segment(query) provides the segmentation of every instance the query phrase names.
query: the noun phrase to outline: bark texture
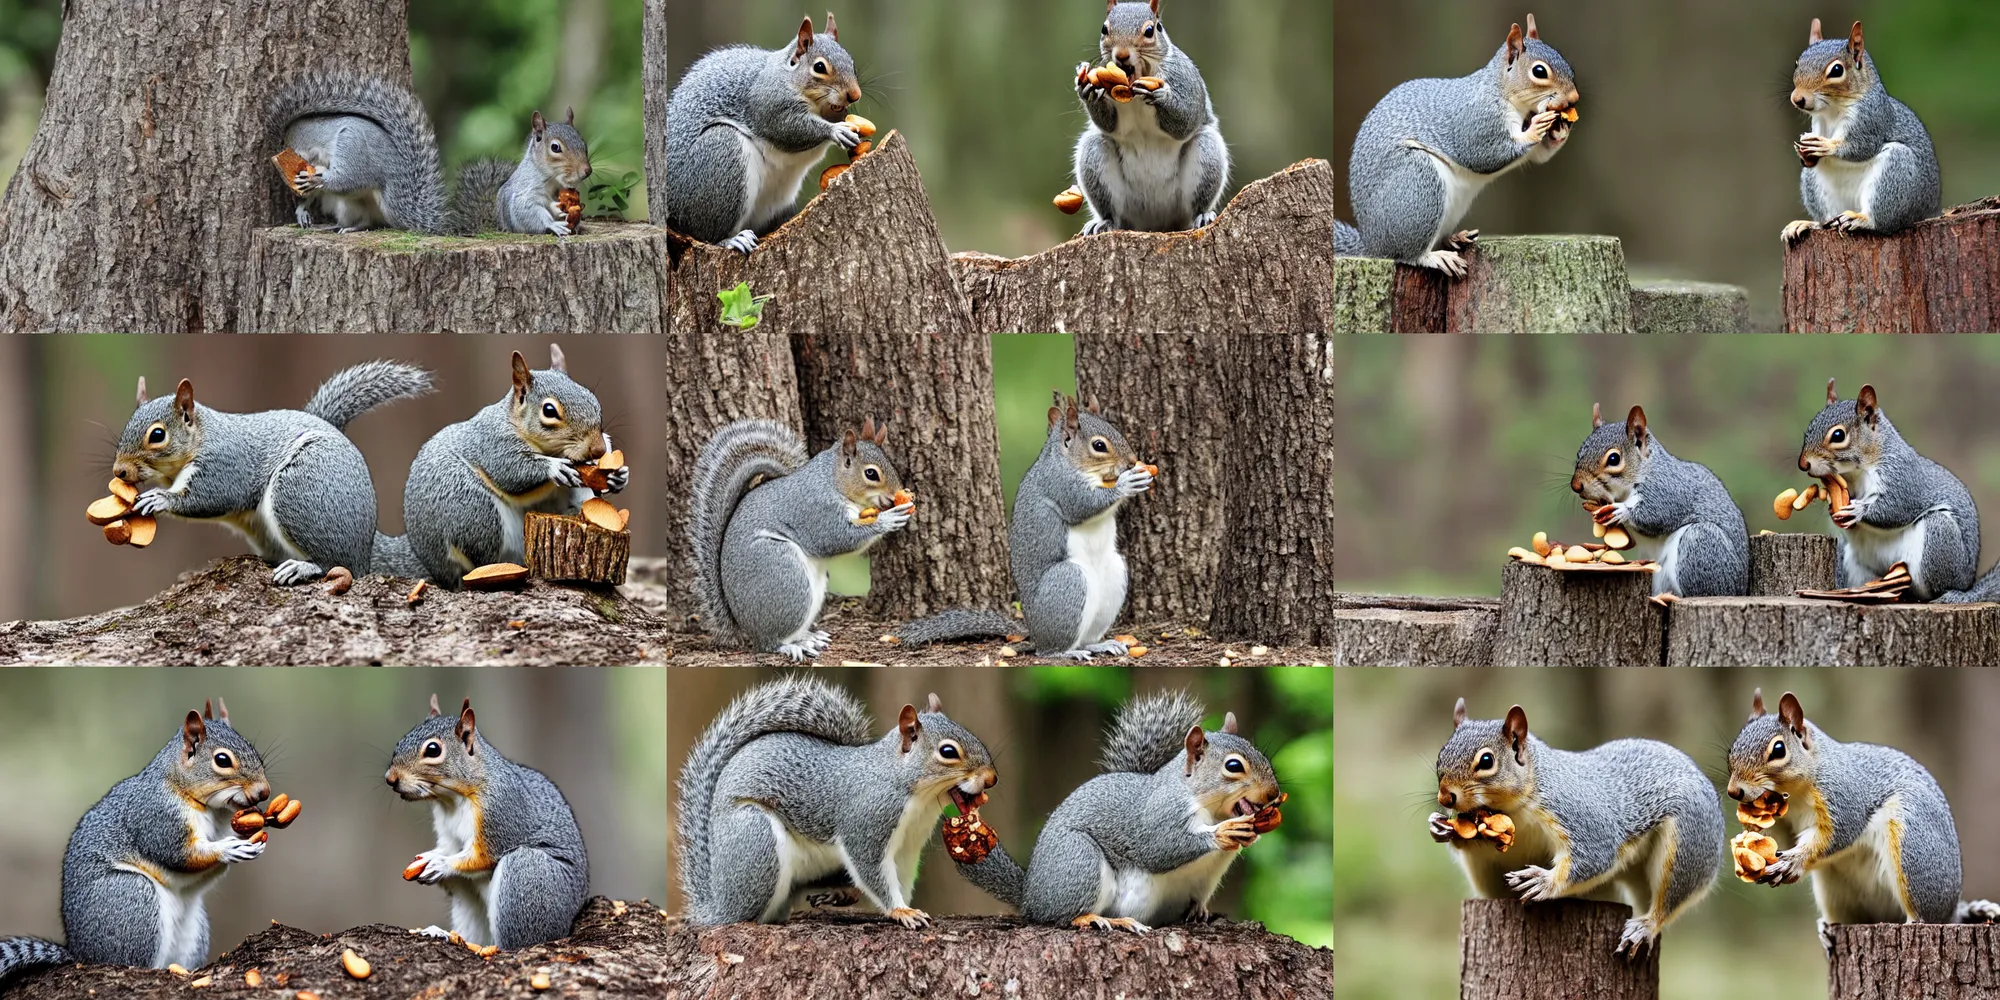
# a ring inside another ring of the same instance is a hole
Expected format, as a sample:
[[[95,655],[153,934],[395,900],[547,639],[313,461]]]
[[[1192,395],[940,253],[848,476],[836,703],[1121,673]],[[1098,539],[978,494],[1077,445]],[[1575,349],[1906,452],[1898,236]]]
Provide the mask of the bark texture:
[[[1832,931],[1834,946],[1828,965],[1828,996],[1842,1000],[2000,1000],[2000,936],[1993,925],[1887,924],[1836,924]]]
[[[1741,286],[1717,283],[1684,281],[1643,281],[1633,283],[1631,290],[1631,328],[1637,333],[1751,333],[1751,324],[1748,291]]]
[[[235,321],[240,282],[247,271],[252,232],[282,218],[263,122],[264,101],[302,66],[338,66],[374,73],[407,86],[410,80],[405,0],[315,4],[293,0],[225,5],[179,0],[140,3],[74,2],[63,3],[64,25],[38,129],[0,204],[0,329],[170,332],[231,329]]]
[[[1013,598],[1006,543],[1006,525],[999,469],[990,348],[985,335],[878,332],[872,336],[794,335],[792,342],[806,440],[814,451],[833,445],[845,430],[857,429],[865,416],[888,422],[887,451],[903,482],[917,497],[916,516],[908,527],[870,549],[871,581],[867,607],[875,612],[916,617],[953,607],[1002,607]]]
[[[1652,574],[1631,572],[1558,571],[1509,560],[1503,571],[1499,665],[1517,666],[1658,666],[1661,662],[1665,612],[1651,601]]]
[[[1499,635],[1500,608],[1497,599],[1442,599],[1335,595],[1334,665],[1368,667],[1411,666],[1493,666]]]
[[[608,530],[577,517],[530,512],[525,515],[525,564],[534,578],[559,581],[577,581],[614,586],[624,584],[632,537],[628,532]]]
[[[1790,332],[2000,332],[2000,195],[1954,208],[1892,236],[1852,235],[1817,229],[1785,251],[1783,286],[1784,326]]]
[[[1580,235],[1486,237],[1464,255],[1469,271],[1463,279],[1452,279],[1438,271],[1397,264],[1389,327],[1393,332],[1544,333],[1621,333],[1631,331],[1631,296],[1621,244],[1615,237]]]
[[[777,997],[799,1000],[901,1000],[912,997],[1145,997],[1154,1000],[1300,1000],[1333,996],[1331,952],[1266,932],[1259,924],[1223,920],[1211,924],[1162,927],[1147,935],[1083,933],[1074,929],[1026,925],[1016,918],[943,918],[925,932],[910,932],[876,917],[814,917],[779,925],[735,924],[706,929],[668,920],[684,951],[701,959],[691,963],[686,996],[720,1000],[748,1000]]]
[[[579,234],[569,237],[493,234],[476,237],[426,236],[388,229],[346,234],[304,230],[292,225],[258,230],[253,238],[237,326],[244,331],[332,332],[660,333],[663,323],[665,230],[644,224],[585,219]]]
[[[1391,309],[1397,277],[1397,266],[1393,260],[1355,257],[1336,257],[1334,263],[1333,328],[1336,333],[1391,333]]]
[[[1991,666],[2000,662],[2000,604],[1917,604],[1865,606],[1793,597],[1688,598],[1674,604],[1665,648],[1668,665],[1707,666]]]
[[[1228,352],[1235,378],[1218,383],[1232,418],[1221,480],[1227,487],[1213,502],[1229,512],[1209,628],[1218,635],[1269,642],[1319,644],[1332,641],[1334,612],[1332,477],[1334,472],[1333,383],[1333,338],[1319,332],[1233,337]]]
[[[667,73],[667,43],[666,0],[644,0],[642,10],[642,48],[641,75],[643,106],[644,157],[643,166],[648,194],[649,213],[663,220],[667,172],[666,143],[666,108],[673,84]]]
[[[1778,533],[1769,535],[1753,535],[1750,539],[1750,595],[1792,597],[1800,589],[1832,589],[1835,585],[1835,547],[1833,537],[1821,534]]]
[[[1233,384],[1257,385],[1253,375],[1234,366],[1227,334],[1080,334],[1074,338],[1076,379],[1081,399],[1100,401],[1103,416],[1119,429],[1140,459],[1161,468],[1149,494],[1125,505],[1118,516],[1119,549],[1128,563],[1129,578],[1124,617],[1144,620],[1163,616],[1208,618],[1222,543],[1226,504],[1240,499],[1224,495],[1221,478],[1222,454],[1234,413],[1220,391]]]
[[[25,973],[9,981],[8,997],[24,1000],[82,1000],[115,996],[124,1000],[163,1000],[170,997],[251,998],[293,997],[295,991],[311,991],[327,998],[382,1000],[446,996],[461,1000],[496,1000],[539,995],[601,999],[661,997],[685,980],[689,956],[665,915],[647,901],[625,904],[594,896],[587,904],[567,938],[483,958],[459,943],[377,923],[324,935],[274,923],[187,977],[164,970],[92,965],[67,965]],[[371,964],[369,977],[358,981],[343,971],[340,955],[350,948]],[[546,994],[532,990],[531,980],[539,972],[550,979]],[[264,985],[248,988],[243,974],[256,969]],[[198,987],[192,983],[203,976],[211,981]]]
[[[1657,1000],[1660,949],[1656,946],[1642,959],[1630,961],[1613,953],[1631,909],[1619,903],[1562,899],[1526,905],[1514,900],[1473,899],[1462,902],[1459,1000]]]
[[[1043,253],[1014,260],[976,253],[957,254],[952,259],[971,304],[971,320],[984,332],[1111,332],[1138,327],[1167,333],[1329,332],[1333,327],[1332,248],[1334,189],[1331,165],[1325,160],[1307,160],[1243,187],[1209,228],[1177,233],[1116,232],[1075,238]]]
[[[753,293],[775,295],[764,307],[759,331],[875,336],[885,333],[967,334],[973,325],[956,281],[907,142],[893,130],[787,224],[765,237],[752,255],[688,240],[677,234],[669,236],[668,322],[673,330],[732,337],[734,331],[718,323],[721,309],[717,294],[747,280]],[[818,171],[808,171],[809,185]]]

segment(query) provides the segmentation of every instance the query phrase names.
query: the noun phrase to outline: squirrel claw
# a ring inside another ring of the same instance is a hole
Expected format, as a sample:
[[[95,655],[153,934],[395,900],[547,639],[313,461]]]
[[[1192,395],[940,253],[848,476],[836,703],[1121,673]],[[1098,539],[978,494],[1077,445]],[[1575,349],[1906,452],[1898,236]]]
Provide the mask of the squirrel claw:
[[[1452,250],[1431,250],[1422,255],[1414,262],[1417,266],[1438,270],[1453,278],[1464,278],[1467,272],[1467,266],[1459,252]]]
[[[155,516],[167,510],[171,503],[171,495],[163,488],[153,488],[142,493],[133,504],[133,512],[145,516]]]
[[[1109,220],[1101,219],[1093,219],[1083,227],[1080,235],[1088,236],[1116,230],[1118,227]]]
[[[273,582],[279,586],[291,586],[305,584],[327,575],[325,569],[317,564],[305,560],[288,559],[278,565],[273,572]]]
[[[863,139],[855,127],[844,122],[832,123],[832,132],[831,139],[840,145],[843,149],[851,151],[855,149]]]
[[[1461,252],[1474,246],[1480,233],[1478,229],[1457,231],[1444,239],[1444,249]]]
[[[1208,211],[1197,215],[1194,219],[1191,228],[1196,230],[1204,228],[1214,223],[1218,216],[1218,212]]]
[[[795,663],[800,662],[809,657],[817,658],[819,650],[800,643],[782,643],[774,651],[785,656]]]
[[[1450,823],[1450,815],[1446,813],[1433,813],[1428,818],[1428,829],[1433,841],[1440,843],[1450,843],[1455,837],[1455,833]]]
[[[559,237],[566,237],[572,235],[572,231],[566,221],[561,219],[554,219],[549,222],[547,227],[548,232]]]
[[[724,241],[719,245],[725,248],[736,250],[747,255],[758,247],[758,238],[754,231],[746,229]]]
[[[1233,816],[1216,826],[1213,836],[1217,848],[1223,850],[1235,850],[1252,845],[1258,838],[1251,817],[1245,816]]]
[[[1638,960],[1651,950],[1657,939],[1656,933],[1644,918],[1632,918],[1626,922],[1619,941],[1614,950],[1614,955],[1621,955],[1633,960]]]
[[[1830,961],[1834,948],[1834,942],[1831,930],[1833,924],[1823,918],[1816,920],[1817,937],[1825,955]]]
[[[1786,245],[1794,245],[1805,237],[1810,231],[1819,227],[1818,223],[1808,220],[1796,220],[1787,224],[1781,232],[1781,238]]]
[[[224,841],[220,854],[224,863],[237,863],[246,862],[261,856],[269,841],[254,841],[246,839]]]
[[[1553,873],[1547,869],[1536,866],[1529,866],[1507,874],[1503,877],[1509,889],[1519,893],[1522,901],[1540,901],[1555,898],[1557,890]]]
[[[924,911],[909,907],[895,907],[890,910],[888,915],[909,929],[921,929],[929,926],[931,922],[930,916]]]
[[[1843,232],[1852,232],[1872,228],[1872,222],[1868,216],[1862,213],[1851,211],[1845,211],[1824,223],[1825,228]]]

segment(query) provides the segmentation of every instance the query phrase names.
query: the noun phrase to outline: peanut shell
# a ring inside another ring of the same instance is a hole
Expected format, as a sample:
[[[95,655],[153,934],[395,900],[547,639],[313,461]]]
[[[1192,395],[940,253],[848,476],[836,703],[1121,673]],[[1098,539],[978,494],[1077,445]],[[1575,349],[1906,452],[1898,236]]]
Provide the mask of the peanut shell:
[[[624,530],[624,523],[619,519],[617,507],[601,498],[592,498],[581,504],[581,516],[590,523],[606,530],[617,532]]]
[[[137,502],[138,490],[135,486],[121,479],[115,477],[109,481],[109,488],[112,495],[129,505]]]
[[[114,494],[99,499],[91,503],[86,510],[86,516],[91,524],[101,526],[123,518],[132,510],[131,505]]]
[[[462,585],[468,589],[490,589],[526,580],[528,573],[527,567],[511,563],[494,563],[478,567],[464,574],[461,580]],[[612,514],[615,521],[615,508]]]

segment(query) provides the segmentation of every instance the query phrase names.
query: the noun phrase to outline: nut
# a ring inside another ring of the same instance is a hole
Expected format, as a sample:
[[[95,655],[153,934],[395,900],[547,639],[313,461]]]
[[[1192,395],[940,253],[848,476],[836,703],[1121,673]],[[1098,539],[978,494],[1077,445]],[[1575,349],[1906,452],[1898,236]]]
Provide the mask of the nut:
[[[845,123],[851,126],[863,137],[871,137],[877,133],[877,126],[868,119],[858,115],[850,114],[845,117]]]
[[[259,970],[253,968],[245,971],[244,976],[245,985],[252,988],[260,988],[263,984],[263,978]]]
[[[850,161],[857,159],[873,151],[874,145],[871,141],[864,140],[858,144],[851,152]]]
[[[1280,805],[1288,799],[1288,793],[1281,792],[1276,798],[1266,803],[1251,815],[1253,830],[1260,834],[1267,833],[1279,826],[1282,820]],[[1508,821],[1511,836],[1511,821]],[[1505,820],[1505,816],[1499,816],[1500,819]]]
[[[820,173],[819,182],[820,191],[824,192],[835,178],[849,169],[850,164],[833,164]]]
[[[1628,561],[1617,551],[1611,549],[1600,554],[1598,559],[1599,563],[1615,565],[1624,564]]]
[[[1775,515],[1781,520],[1788,520],[1793,510],[1792,503],[1799,495],[1797,490],[1788,488],[1779,494],[1773,501],[1772,508]]]
[[[1823,480],[1831,510],[1836,512],[1848,506],[1851,498],[1850,490],[1843,477],[1839,473],[1835,473]]]
[[[344,949],[340,957],[341,964],[348,975],[356,979],[366,979],[371,973],[371,968],[368,962],[351,949]]]
[[[337,595],[346,593],[351,587],[353,583],[353,576],[351,571],[345,567],[335,565],[326,575],[326,579],[329,585],[327,589],[328,594]]]
[[[1134,90],[1130,85],[1120,84],[1109,87],[1108,94],[1113,100],[1122,103],[1130,103],[1134,98]]]
[[[1551,547],[1545,531],[1537,531],[1532,538],[1532,546],[1535,554],[1546,557],[1550,552]]]
[[[137,487],[121,479],[115,477],[109,481],[109,488],[112,495],[129,505],[136,503],[138,492]]]
[[[318,172],[304,158],[294,151],[288,148],[276,154],[271,158],[286,186],[297,194],[303,194],[296,185],[297,174],[302,171],[312,175]]]
[[[949,855],[956,864],[976,864],[983,860],[999,842],[998,836],[979,816],[976,807],[964,814],[946,819],[941,827],[941,837]]]
[[[259,830],[246,838],[249,842],[262,844],[268,842],[269,836],[268,830]]]
[[[1545,565],[1554,569],[1560,569],[1566,567],[1568,563],[1565,552],[1558,550],[1553,550],[1545,561]]]
[[[1165,86],[1165,81],[1160,78],[1143,76],[1132,79],[1131,84],[1135,89],[1142,89],[1148,91],[1156,91]]]
[[[616,532],[624,530],[624,525],[619,516],[618,509],[612,504],[600,498],[592,498],[581,504],[581,516],[590,523],[606,530]],[[521,574],[525,577],[526,571],[524,567]]]
[[[557,197],[558,206],[563,210],[566,223],[573,234],[578,228],[582,217],[582,201],[580,192],[572,188],[564,188],[559,190]]]
[[[1546,565],[1544,558],[1530,551],[1517,546],[1509,549],[1507,554],[1518,561],[1535,565]]]
[[[546,973],[538,972],[532,975],[530,979],[530,985],[533,990],[542,991],[551,988],[552,982],[549,976]]]
[[[626,530],[629,525],[630,513],[629,509],[621,508],[617,512],[619,519],[619,530]]]
[[[288,803],[270,819],[271,824],[281,829],[290,826],[302,812],[302,802],[294,799]]]
[[[253,809],[246,809],[236,813],[231,820],[231,829],[240,836],[247,837],[263,829],[265,824],[265,817]]]
[[[128,544],[132,536],[132,530],[130,525],[127,521],[120,519],[105,524],[102,529],[104,536],[108,542],[114,545],[123,545]]]
[[[1736,811],[1739,822],[1747,828],[1768,829],[1788,811],[1788,797],[1774,789],[1764,793],[1756,799],[1739,804]]]
[[[526,580],[528,573],[527,567],[511,563],[494,563],[478,567],[464,574],[461,579],[462,585],[468,589],[491,589]],[[612,514],[615,521],[615,508]]]
[[[414,605],[422,600],[427,588],[428,580],[419,580],[406,597],[406,603]]]
[[[1075,215],[1081,209],[1085,202],[1084,196],[1077,187],[1073,186],[1053,199],[1053,204],[1065,214]]]
[[[276,817],[291,801],[289,794],[279,793],[268,802],[265,809],[266,820]]]
[[[1600,539],[1606,537],[1607,531],[1606,525],[1593,521],[1593,536]]]
[[[1616,550],[1623,550],[1631,547],[1632,541],[1627,531],[1621,527],[1614,526],[1607,528],[1603,537],[1606,544],[1609,548]]]
[[[1088,75],[1089,82],[1094,85],[1105,88],[1110,88],[1116,86],[1129,86],[1131,82],[1126,73],[1120,68],[1113,66],[1090,68]]]
[[[87,507],[86,516],[91,524],[101,526],[123,518],[131,511],[132,506],[116,495],[110,495],[96,500]]]
[[[1731,839],[1731,852],[1737,878],[1747,882],[1754,882],[1769,864],[1775,861],[1779,854],[1776,843],[1773,839],[1763,834],[1746,831]]]
[[[1802,510],[1813,502],[1819,497],[1821,490],[1820,486],[1816,483],[1808,486],[1791,504],[1793,511]]]
[[[1585,563],[1594,561],[1594,554],[1579,545],[1573,545],[1563,552],[1563,556],[1566,561],[1578,563]]]
[[[422,856],[417,856],[402,872],[402,878],[406,881],[413,881],[425,870],[426,862]]]
[[[1135,645],[1133,646],[1128,646],[1127,655],[1132,658],[1140,658],[1146,655],[1150,651],[1149,647],[1142,645]]]
[[[1496,848],[1503,853],[1510,848],[1514,838],[1514,824],[1510,817],[1496,812],[1488,812],[1480,817],[1478,828],[1479,835],[1496,841]]]

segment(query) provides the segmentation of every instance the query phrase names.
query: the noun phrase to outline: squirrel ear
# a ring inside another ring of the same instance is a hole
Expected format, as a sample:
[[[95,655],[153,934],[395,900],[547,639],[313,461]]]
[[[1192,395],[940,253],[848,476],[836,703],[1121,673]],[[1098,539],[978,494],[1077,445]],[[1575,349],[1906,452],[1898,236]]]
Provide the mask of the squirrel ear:
[[[1531,39],[1539,39],[1538,28],[1534,15],[1531,13],[1526,14],[1526,38]]]
[[[1061,410],[1059,406],[1053,406],[1047,411],[1048,425],[1050,429],[1054,428],[1061,417]]]
[[[518,407],[524,400],[531,382],[531,374],[526,362],[519,351],[512,352],[510,364],[513,390],[513,404]]]
[[[178,383],[175,394],[173,407],[186,423],[192,423],[194,418],[194,398],[192,385],[190,380],[184,378]]]
[[[212,720],[214,717],[213,712],[212,701],[205,701],[202,712],[202,715],[205,720]]]
[[[1184,776],[1191,775],[1196,765],[1204,755],[1207,743],[1205,733],[1199,725],[1191,727],[1185,738],[1184,743],[1186,753],[1184,765]]]
[[[940,699],[935,692],[929,694],[927,711],[934,714],[939,714],[944,712],[944,708]]]
[[[436,717],[440,715],[441,711],[436,694],[432,693],[429,704],[429,717]]]
[[[886,421],[876,424],[876,430],[874,438],[875,443],[879,446],[886,444]]]
[[[1151,10],[1157,19],[1157,17],[1159,12],[1160,0],[1151,0]]]
[[[838,36],[834,13],[829,11],[826,17],[826,33],[833,39],[837,41]]]
[[[858,436],[860,440],[867,441],[872,441],[875,433],[875,427],[872,416],[864,416],[864,421],[860,427]]]
[[[1808,44],[1815,44],[1823,40],[1822,28],[1820,19],[1816,17],[1811,20]]]
[[[190,710],[184,722],[183,729],[183,757],[191,759],[197,747],[205,737],[205,727],[199,712]]]
[[[1830,377],[1827,383],[1826,398],[1826,404],[1831,405],[1838,401],[1838,398],[1835,389],[1835,379]]]
[[[1862,23],[1857,20],[1852,24],[1849,40],[1848,50],[1857,57],[1863,52],[1863,34]]]
[[[137,379],[136,404],[143,405],[148,399],[145,377],[141,374]]]
[[[476,726],[475,714],[470,705],[468,697],[463,703],[460,715],[455,727],[455,734],[462,742],[468,755],[474,753]]]
[[[1594,430],[1602,426],[1603,422],[1601,415],[1601,407],[1599,403],[1593,401],[1592,420],[1592,428]]]
[[[1626,423],[1627,437],[1635,444],[1643,445],[1646,441],[1647,429],[1647,423],[1645,415],[1641,406],[1635,404],[1629,413]]]
[[[1457,699],[1453,712],[1453,722],[1454,730],[1462,726],[1466,720],[1467,714],[1467,707],[1464,698],[1461,697]]]
[[[908,753],[921,729],[916,710],[913,705],[907,704],[900,710],[898,728],[900,735],[900,753]]]
[[[1525,765],[1525,753],[1528,725],[1524,710],[1518,704],[1511,707],[1503,723],[1503,732],[1513,749],[1517,764]]]
[[[566,359],[559,345],[552,343],[550,347],[551,361],[551,370],[566,373]]]
[[[574,122],[574,114],[573,105],[571,106],[566,106],[566,124],[573,126]]]
[[[1238,733],[1237,721],[1233,712],[1226,712],[1224,722],[1221,731],[1225,733],[1234,734]]]
[[[546,122],[539,110],[534,110],[531,116],[531,130],[538,135],[544,132],[546,127]]]
[[[1098,399],[1094,393],[1089,398],[1086,407],[1088,412],[1095,415],[1101,415],[1101,411]]]
[[[1505,41],[1506,61],[1509,67],[1517,60],[1524,50],[1523,36],[1520,25],[1516,23],[1510,26],[1510,30]]]
[[[1752,720],[1763,717],[1768,714],[1765,708],[1761,693],[1761,687],[1753,689],[1753,700],[1751,713],[1746,721]]]
[[[1879,405],[1873,385],[1864,384],[1857,397],[1857,417],[1871,426],[1876,426],[1879,416]]]
[[[857,453],[857,447],[858,439],[856,433],[852,428],[844,432],[840,445],[840,453],[845,458],[853,458]]]
[[[217,713],[217,718],[225,722],[229,720],[229,714],[224,699],[218,695],[215,699],[215,705]]]
[[[1781,698],[1779,714],[1782,722],[1800,738],[1801,745],[1809,747],[1805,713],[1799,701],[1792,692],[1787,691]]]
[[[791,62],[795,63],[806,53],[813,43],[814,31],[810,16],[805,16],[802,21],[797,37]]]

